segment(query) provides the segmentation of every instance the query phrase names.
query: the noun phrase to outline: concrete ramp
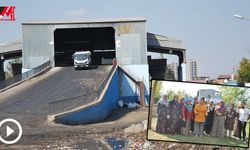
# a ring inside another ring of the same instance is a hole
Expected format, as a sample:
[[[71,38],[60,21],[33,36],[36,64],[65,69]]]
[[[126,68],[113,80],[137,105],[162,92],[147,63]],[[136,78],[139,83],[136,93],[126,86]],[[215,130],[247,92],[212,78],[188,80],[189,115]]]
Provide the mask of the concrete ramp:
[[[21,122],[21,124],[25,125],[38,124],[41,122],[46,120],[48,115],[52,113],[62,112],[66,110],[69,110],[76,106],[76,101],[82,100],[80,104],[86,104],[91,102],[96,99],[91,97],[91,92],[99,88],[99,87],[103,81],[109,73],[112,66],[97,66],[99,67],[86,70],[76,70],[72,67],[56,67],[52,69],[46,73],[37,77],[24,82],[10,89],[0,93],[0,120],[7,118],[14,118]],[[90,95],[88,99],[82,99],[82,95]],[[53,102],[58,102],[53,105],[47,105]],[[65,102],[68,104],[66,105],[61,102]]]
[[[58,123],[70,125],[87,124],[100,122],[107,121],[107,116],[112,116],[113,119],[121,117],[124,111],[124,110],[118,107],[118,100],[122,100],[124,102],[139,102],[143,107],[145,102],[145,90],[144,86],[143,81],[139,81],[132,77],[130,73],[121,68],[121,66],[113,66],[106,78],[102,83],[97,93],[97,100],[92,100],[92,102],[85,105],[83,104],[80,105],[71,110],[60,113],[53,115],[48,116],[48,120]],[[139,91],[128,92],[130,91],[134,83],[135,89],[139,89]],[[93,95],[89,95],[81,100],[85,101],[87,99]],[[122,94],[129,94],[129,96],[122,96]],[[127,87],[127,90],[122,89]]]
[[[51,120],[55,121],[56,123],[69,124],[67,125],[85,124],[94,123],[102,121],[107,117],[114,108],[117,108],[117,102],[119,97],[118,90],[118,70],[116,66],[113,66],[113,67],[99,89],[101,90],[95,94],[97,94],[98,95],[94,95],[91,94],[82,99],[83,101],[86,99],[92,98],[95,96],[96,96],[96,100],[94,102],[93,99],[92,99],[92,103],[77,105],[80,107],[77,107],[71,110],[60,113],[54,115],[50,115],[48,118]]]
[[[50,99],[49,106],[49,114],[56,114],[71,110],[82,105],[85,105],[92,102],[93,101],[95,101],[97,96],[98,96],[98,90],[109,73],[112,67],[112,66],[108,65],[106,66],[99,66],[96,68],[81,70],[76,70],[75,72],[74,68],[70,67],[63,68],[62,72],[57,75],[52,81],[56,83],[54,86],[57,92],[50,93],[56,98]]]

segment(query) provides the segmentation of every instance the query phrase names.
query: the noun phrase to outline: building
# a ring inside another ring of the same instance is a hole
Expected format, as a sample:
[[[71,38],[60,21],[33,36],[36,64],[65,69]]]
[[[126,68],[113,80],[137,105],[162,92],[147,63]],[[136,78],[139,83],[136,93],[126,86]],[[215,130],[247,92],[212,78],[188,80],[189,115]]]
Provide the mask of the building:
[[[196,60],[188,60],[186,63],[186,77],[187,81],[191,81],[196,79],[198,76],[198,68],[199,70],[198,61]]]
[[[193,79],[195,80],[210,80],[210,77],[208,76],[198,76]]]
[[[135,74],[139,78],[143,78],[148,88],[148,69],[149,67],[147,57],[147,52],[175,55],[179,56],[178,80],[186,80],[185,70],[186,56],[186,51],[182,46],[182,41],[156,34],[146,32],[146,19],[142,17],[134,17],[132,18],[102,19],[78,20],[31,20],[22,23],[22,38],[19,43],[15,43],[14,46],[19,45],[22,47],[17,49],[14,47],[8,48],[0,45],[0,74],[4,72],[3,66],[4,61],[9,59],[10,53],[16,57],[23,57],[23,62],[22,67],[23,73],[38,67],[46,62],[51,61],[52,67],[57,66],[66,66],[72,63],[72,54],[76,51],[84,51],[86,50],[91,51],[92,60],[94,65],[102,65],[103,59],[111,60],[115,58],[119,64]]]
[[[234,80],[233,77],[234,79],[233,75],[229,74],[230,75],[226,74],[224,75],[220,75],[218,76],[218,80],[229,80],[227,81],[231,80]]]
[[[145,18],[127,18],[121,19],[107,19],[85,20],[62,20],[58,21],[50,20],[33,20],[22,23],[23,43],[23,68],[33,68],[49,60],[51,61],[53,66],[64,65],[66,59],[71,59],[72,55],[75,51],[86,50],[92,51],[91,52],[95,65],[101,65],[102,58],[116,58],[119,64],[124,65],[136,64],[147,67],[147,59],[146,52],[147,42],[146,44]]]
[[[235,75],[237,78],[237,75],[231,74],[222,74],[224,75],[219,75],[217,79],[218,80],[215,80],[216,83],[223,84],[229,84],[227,85],[233,84],[237,84],[236,80],[235,79]]]
[[[170,63],[172,64],[168,64],[167,67],[174,72],[174,75],[175,79],[178,79],[178,70],[179,64],[177,63]]]
[[[91,20],[33,20],[22,23],[22,49],[17,51],[22,54],[23,63],[21,68],[24,70],[22,75],[26,75],[30,78],[29,74],[36,75],[40,73],[42,69],[53,68],[59,66],[61,70],[65,70],[67,75],[71,75],[78,72],[66,69],[70,67],[61,67],[64,66],[71,66],[72,60],[72,54],[78,51],[91,51],[91,56],[92,64],[97,67],[95,71],[98,71],[99,65],[106,65],[103,60],[116,60],[111,70],[97,90],[92,89],[83,91],[88,94],[91,90],[94,96],[86,96],[93,100],[98,99],[95,104],[89,103],[90,108],[85,105],[75,106],[74,100],[71,102],[73,106],[63,101],[57,101],[48,107],[54,109],[58,114],[53,116],[65,123],[85,123],[89,121],[94,121],[106,118],[113,108],[117,107],[117,101],[125,98],[137,100],[138,96],[142,99],[142,104],[149,102],[149,78],[150,80],[149,68],[159,73],[155,63],[166,64],[166,60],[152,60],[151,67],[147,58],[147,52],[161,53],[175,55],[179,57],[178,80],[185,80],[185,74],[186,51],[182,46],[180,40],[174,40],[164,36],[146,32],[146,18],[138,18],[99,19]],[[16,49],[5,51],[0,46],[1,67],[9,54]],[[83,75],[78,78],[82,79],[87,78],[94,81],[97,79],[95,75],[100,73],[96,72],[88,76]],[[53,73],[54,79],[58,76],[65,75],[59,71]],[[57,85],[58,81],[52,82],[47,83],[52,87]],[[67,84],[62,84],[61,89],[69,88]],[[69,93],[69,97],[75,96],[75,93]],[[161,66],[160,71],[166,69]],[[46,100],[52,100],[48,96]],[[65,108],[70,106],[66,112]],[[68,81],[68,77],[63,79]],[[3,72],[2,66],[0,72]],[[102,95],[101,100],[99,95]],[[72,107],[78,107],[77,109]],[[35,85],[40,86],[41,84]]]
[[[195,77],[192,81],[191,79],[191,82],[202,83],[208,83],[210,81],[210,77],[208,76],[199,76]]]

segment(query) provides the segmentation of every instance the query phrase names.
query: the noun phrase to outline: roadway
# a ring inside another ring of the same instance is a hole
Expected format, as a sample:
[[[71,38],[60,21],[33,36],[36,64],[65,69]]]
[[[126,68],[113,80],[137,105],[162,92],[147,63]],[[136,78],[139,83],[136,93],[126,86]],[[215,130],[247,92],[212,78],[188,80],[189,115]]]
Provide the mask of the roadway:
[[[36,126],[46,121],[49,111],[49,107],[48,103],[54,101],[59,101],[64,99],[68,99],[67,103],[70,103],[70,98],[76,96],[87,94],[98,88],[111,69],[111,66],[100,66],[94,69],[84,70],[79,70],[75,71],[73,67],[56,67],[44,74],[35,78],[28,80],[21,84],[0,93],[0,120],[7,118],[13,118],[19,121],[22,125],[27,126]]]

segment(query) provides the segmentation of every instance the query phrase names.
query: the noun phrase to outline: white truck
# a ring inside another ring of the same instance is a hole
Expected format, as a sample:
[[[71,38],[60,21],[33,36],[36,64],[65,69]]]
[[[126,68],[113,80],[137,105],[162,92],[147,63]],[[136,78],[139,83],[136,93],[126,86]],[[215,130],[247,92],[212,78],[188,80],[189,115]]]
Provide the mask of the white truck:
[[[90,67],[91,63],[91,52],[89,51],[77,51],[79,52],[75,52],[73,55],[74,67],[76,69],[81,68]]]

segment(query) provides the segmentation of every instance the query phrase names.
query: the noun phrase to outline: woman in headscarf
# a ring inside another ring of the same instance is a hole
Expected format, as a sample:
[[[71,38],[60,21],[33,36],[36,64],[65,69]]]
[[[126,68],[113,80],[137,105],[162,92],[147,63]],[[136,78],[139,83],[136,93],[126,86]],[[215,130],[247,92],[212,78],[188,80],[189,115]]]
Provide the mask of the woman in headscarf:
[[[199,102],[198,105],[197,103],[194,109],[195,116],[194,129],[194,134],[197,138],[198,136],[202,137],[204,133],[204,126],[205,118],[207,114],[207,108],[205,103],[205,99],[206,98],[202,97]]]
[[[159,133],[167,133],[167,124],[170,122],[167,119],[168,116],[167,115],[169,110],[168,107],[169,103],[168,101],[168,97],[167,95],[163,95],[162,99],[158,101],[157,114],[158,117],[156,127],[156,132]]]
[[[185,121],[185,125],[182,129],[182,134],[185,135],[189,135],[190,133],[191,122],[193,110],[193,106],[192,105],[191,100],[187,100],[185,104],[183,105],[182,110],[182,118],[184,123]]]
[[[232,133],[232,131],[234,127],[235,120],[237,116],[237,113],[235,109],[234,108],[234,104],[231,104],[230,107],[231,108],[227,110],[226,114],[225,125],[226,135],[227,137],[227,132],[229,132],[229,136],[231,139]]]
[[[219,101],[217,105],[214,110],[214,118],[212,130],[212,136],[220,138],[224,138],[225,134],[225,126],[224,128],[225,123],[226,107],[225,108],[224,103],[223,101]]]
[[[213,124],[214,110],[215,107],[214,106],[213,101],[210,101],[208,107],[208,116],[206,118],[206,124],[204,128],[204,131],[207,133],[205,134],[210,134],[212,129]]]
[[[181,101],[177,95],[175,95],[173,99],[170,103],[170,113],[171,113],[170,117],[171,121],[171,125],[172,133],[175,134],[180,134],[181,130],[181,127],[179,123],[180,123],[182,113],[181,115],[181,109],[182,109],[181,105]]]
[[[193,110],[192,114],[191,125],[191,129],[190,129],[193,133],[194,129],[194,120],[195,118],[194,109],[196,105],[197,103],[198,105],[198,98],[196,97],[195,96],[193,106],[192,110]]]

